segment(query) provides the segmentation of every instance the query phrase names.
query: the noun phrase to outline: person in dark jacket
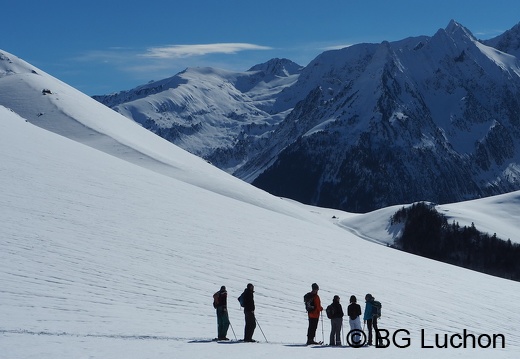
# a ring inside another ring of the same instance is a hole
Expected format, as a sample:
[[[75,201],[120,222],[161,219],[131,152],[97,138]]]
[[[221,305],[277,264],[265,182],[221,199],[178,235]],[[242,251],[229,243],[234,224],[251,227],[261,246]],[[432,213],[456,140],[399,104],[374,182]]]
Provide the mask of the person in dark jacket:
[[[344,312],[340,303],[340,297],[337,295],[335,295],[331,304],[327,309],[327,313],[331,321],[330,346],[341,346],[341,332],[343,321]]]
[[[243,303],[245,319],[244,339],[242,340],[245,342],[255,342],[252,337],[256,326],[256,320],[254,312],[255,311],[254,296],[254,288],[253,284],[249,283],[244,291],[242,295],[243,299]]]
[[[376,345],[379,344],[379,332],[377,322],[378,317],[373,315],[373,303],[375,299],[371,294],[366,294],[365,298],[366,302],[365,310],[364,315],[364,320],[367,324],[369,333],[368,338],[368,345],[372,345],[372,338],[373,340],[372,332],[372,328],[374,328],[375,335],[376,339]]]
[[[218,333],[217,340],[229,340],[227,337],[227,332],[230,325],[227,308],[227,294],[226,287],[222,286],[219,292],[216,293],[217,297],[216,306],[217,319],[218,329]]]
[[[361,331],[362,331],[360,318],[361,312],[361,308],[359,304],[357,304],[357,298],[353,294],[350,298],[350,304],[347,309],[347,313],[349,318],[350,332],[351,338],[350,343],[355,346],[361,343]]]

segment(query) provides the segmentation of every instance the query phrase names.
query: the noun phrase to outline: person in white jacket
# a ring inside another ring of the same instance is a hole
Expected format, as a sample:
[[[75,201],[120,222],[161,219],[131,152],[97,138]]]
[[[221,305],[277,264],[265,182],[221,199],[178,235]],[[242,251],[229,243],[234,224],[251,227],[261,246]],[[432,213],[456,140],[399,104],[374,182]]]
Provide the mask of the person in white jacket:
[[[350,304],[347,310],[347,314],[349,318],[350,330],[350,334],[351,338],[349,342],[352,346],[362,346],[360,344],[362,339],[361,334],[362,330],[360,317],[362,313],[361,308],[357,301],[356,297],[353,294],[350,298]]]

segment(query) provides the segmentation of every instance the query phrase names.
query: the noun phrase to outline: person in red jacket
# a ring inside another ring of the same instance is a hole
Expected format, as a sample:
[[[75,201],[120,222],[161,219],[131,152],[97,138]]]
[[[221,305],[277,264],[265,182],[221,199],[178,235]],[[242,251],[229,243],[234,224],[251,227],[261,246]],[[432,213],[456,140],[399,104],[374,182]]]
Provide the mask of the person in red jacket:
[[[315,340],[316,331],[318,326],[320,315],[323,309],[321,305],[321,301],[318,294],[319,286],[314,282],[311,287],[312,291],[306,294],[306,297],[312,297],[312,310],[308,311],[308,315],[309,323],[307,337],[307,345],[318,344]]]

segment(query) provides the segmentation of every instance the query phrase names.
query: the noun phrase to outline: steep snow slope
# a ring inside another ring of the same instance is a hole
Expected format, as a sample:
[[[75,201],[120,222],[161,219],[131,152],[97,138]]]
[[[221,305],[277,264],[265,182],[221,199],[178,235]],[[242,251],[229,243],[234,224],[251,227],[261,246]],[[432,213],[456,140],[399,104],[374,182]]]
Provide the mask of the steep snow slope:
[[[249,190],[250,186],[238,179],[228,176],[225,172],[207,164],[204,160],[181,149],[138,125],[133,121],[110,109],[82,93],[11,54],[0,50],[0,104],[11,109],[30,122],[43,128],[85,144],[109,154],[168,176],[172,176],[218,193],[262,206],[266,203],[266,198],[270,197],[266,192],[259,190],[253,195],[249,192],[245,198],[243,192],[244,187]],[[42,94],[43,89],[49,90],[52,94]],[[290,205],[285,211],[291,213]],[[213,181],[208,181],[208,176]]]

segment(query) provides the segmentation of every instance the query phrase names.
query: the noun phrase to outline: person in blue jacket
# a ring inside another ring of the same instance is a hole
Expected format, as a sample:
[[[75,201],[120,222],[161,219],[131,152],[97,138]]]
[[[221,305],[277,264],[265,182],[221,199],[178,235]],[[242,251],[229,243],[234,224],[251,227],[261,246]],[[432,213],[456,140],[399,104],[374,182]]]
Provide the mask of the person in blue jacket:
[[[375,299],[371,294],[366,294],[365,298],[366,304],[364,314],[364,322],[367,324],[369,333],[367,345],[373,345],[372,338],[373,340],[372,332],[372,328],[374,328],[376,340],[376,344],[380,344],[379,341],[380,340],[378,327],[377,322],[377,315],[373,315],[374,311],[373,310],[373,303]]]

